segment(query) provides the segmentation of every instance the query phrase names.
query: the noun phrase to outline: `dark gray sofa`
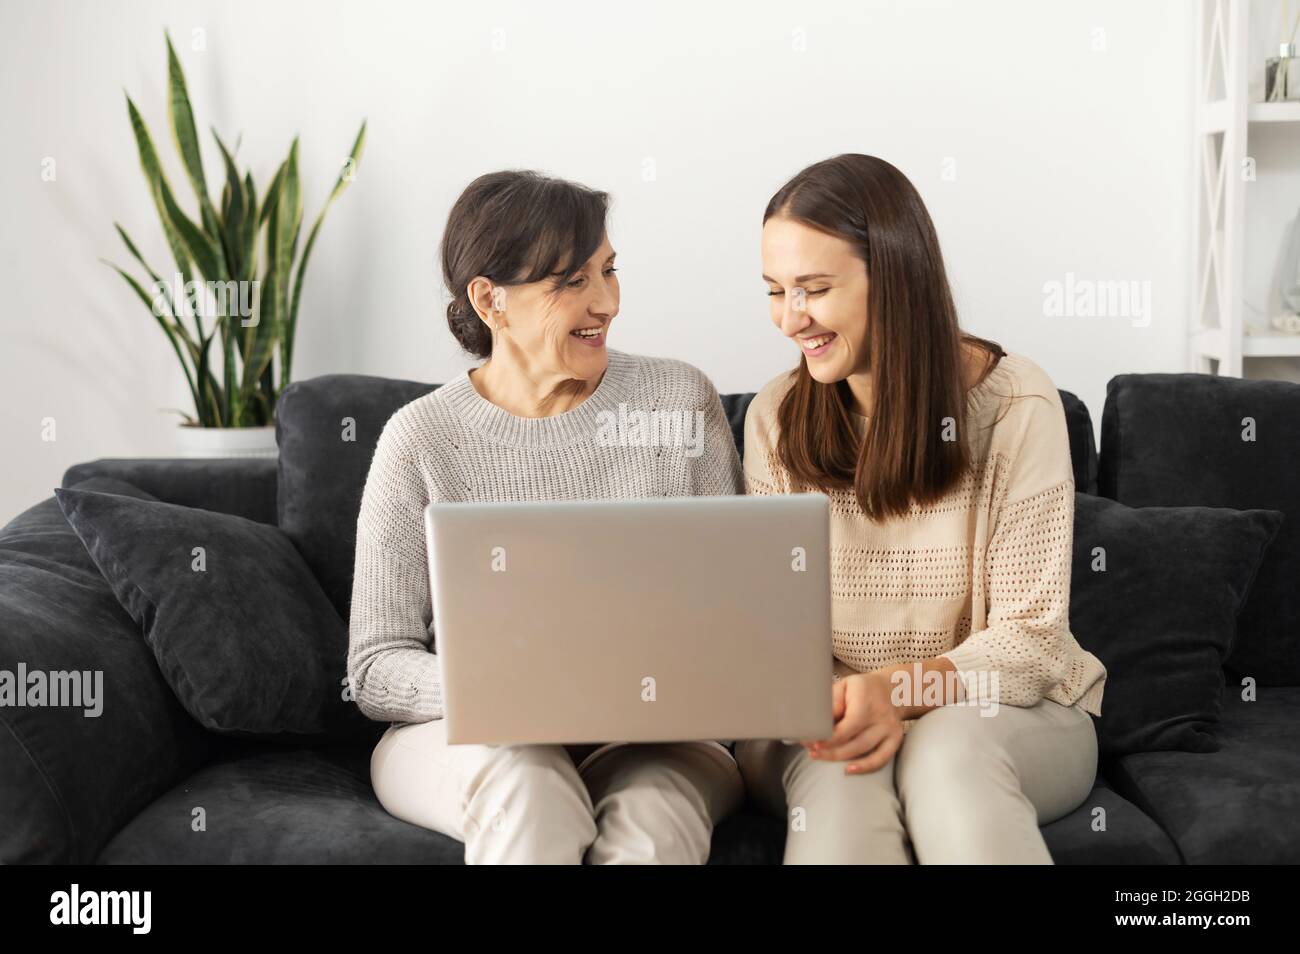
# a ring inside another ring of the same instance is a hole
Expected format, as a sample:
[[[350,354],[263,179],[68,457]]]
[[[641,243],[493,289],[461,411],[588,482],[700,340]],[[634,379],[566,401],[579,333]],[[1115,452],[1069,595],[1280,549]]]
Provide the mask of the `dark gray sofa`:
[[[376,801],[367,774],[372,739],[355,744],[293,745],[212,735],[199,727],[176,701],[133,622],[119,606],[51,496],[0,530],[0,668],[102,669],[109,674],[104,717],[88,720],[57,709],[0,711],[0,861],[8,863],[461,863],[463,846],[449,838],[392,818]],[[1149,752],[1102,761],[1094,790],[1075,812],[1044,827],[1045,842],[1058,864],[1295,863],[1300,854],[1300,686],[1270,686],[1254,704],[1241,703],[1229,677],[1219,733],[1223,748],[1215,753]],[[283,527],[344,615],[360,489],[381,425],[394,410],[430,389],[430,384],[333,374],[294,384],[282,396],[277,415],[281,460],[101,459],[69,467],[61,486],[112,491],[123,481],[168,502],[235,514]],[[1253,400],[1252,384],[1190,375],[1124,375],[1111,381],[1098,456],[1089,411],[1073,394],[1063,391],[1077,490],[1122,499],[1127,486],[1140,485],[1147,498],[1160,490],[1133,476],[1143,459],[1106,460],[1124,431],[1123,416],[1148,387],[1163,395],[1173,387],[1187,427],[1196,427],[1196,402],[1222,403],[1226,394]],[[716,829],[711,864],[780,863],[785,823],[747,808]],[[723,396],[738,444],[750,394]],[[341,451],[336,435],[342,417],[355,418],[357,442]],[[196,805],[206,813],[206,833],[196,838],[188,822]],[[315,483],[313,507],[298,506],[302,481]],[[1159,453],[1157,436],[1128,445]],[[1286,507],[1286,502],[1244,500],[1233,505]],[[1279,468],[1272,480],[1295,482],[1295,471]],[[1285,395],[1300,416],[1300,386]],[[1167,503],[1186,503],[1171,481]],[[1175,424],[1169,440],[1187,442]],[[320,492],[335,495],[321,507]]]

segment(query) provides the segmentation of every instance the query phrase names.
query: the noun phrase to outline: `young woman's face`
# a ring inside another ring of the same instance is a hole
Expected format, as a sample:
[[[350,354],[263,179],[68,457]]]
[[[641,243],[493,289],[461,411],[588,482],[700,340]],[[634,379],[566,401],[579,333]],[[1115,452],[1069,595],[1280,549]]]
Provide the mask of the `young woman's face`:
[[[606,339],[609,326],[619,309],[620,292],[614,266],[615,253],[606,237],[582,269],[553,295],[554,279],[496,288],[498,295],[503,297],[501,314],[491,316],[498,320],[498,346],[510,348],[530,370],[540,375],[558,374],[570,378],[590,380],[602,375],[607,365]]]
[[[866,350],[868,278],[865,265],[848,241],[778,215],[769,219],[762,229],[762,277],[767,283],[773,323],[799,346],[812,377],[822,383],[834,383],[869,367]]]

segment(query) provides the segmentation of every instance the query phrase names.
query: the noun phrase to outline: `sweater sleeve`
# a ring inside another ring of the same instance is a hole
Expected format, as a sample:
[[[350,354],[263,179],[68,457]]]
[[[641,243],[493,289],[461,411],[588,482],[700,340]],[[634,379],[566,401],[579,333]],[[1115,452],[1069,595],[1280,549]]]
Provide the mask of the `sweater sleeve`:
[[[380,437],[364,487],[357,527],[355,572],[350,609],[348,673],[355,700],[363,714],[376,721],[423,722],[443,717],[440,664],[432,650],[432,612],[423,516],[429,498],[420,470],[402,447],[399,432],[390,419]]]
[[[1073,539],[1074,487],[1063,408],[1054,387],[1023,397],[1027,404],[1017,436],[1005,452],[1007,468],[1004,501],[990,516],[992,530],[983,560],[977,553],[974,566],[983,573],[983,588],[987,596],[987,626],[940,656],[950,659],[961,675],[963,700],[973,688],[993,702],[1024,707],[1035,705],[1069,674],[1073,638],[1068,625]]]
[[[729,496],[744,493],[740,461],[733,436],[719,395],[711,381],[700,372],[699,387],[701,394],[699,411],[703,414],[703,431],[700,456],[696,459],[693,471],[693,491],[697,496]]]

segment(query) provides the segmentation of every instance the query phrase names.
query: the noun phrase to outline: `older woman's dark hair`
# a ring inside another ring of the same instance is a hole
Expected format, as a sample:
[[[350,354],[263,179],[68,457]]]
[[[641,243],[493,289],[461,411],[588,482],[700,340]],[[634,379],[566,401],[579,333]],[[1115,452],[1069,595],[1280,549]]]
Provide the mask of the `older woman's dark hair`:
[[[474,277],[484,276],[497,285],[525,284],[549,279],[557,296],[597,250],[605,236],[609,194],[527,170],[506,170],[482,175],[469,184],[451,209],[441,245],[442,275],[453,300],[447,306],[447,322],[452,333],[467,352],[481,359],[491,356],[492,334],[469,300],[467,286]]]

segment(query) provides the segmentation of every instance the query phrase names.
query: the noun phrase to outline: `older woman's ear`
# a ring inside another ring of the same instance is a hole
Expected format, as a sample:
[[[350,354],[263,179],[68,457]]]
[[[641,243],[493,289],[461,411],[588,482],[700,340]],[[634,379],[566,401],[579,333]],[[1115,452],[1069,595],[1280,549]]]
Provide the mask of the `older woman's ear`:
[[[476,276],[467,287],[468,298],[479,317],[493,332],[498,331],[503,325],[506,297],[506,287],[494,285],[489,279],[482,276]]]

